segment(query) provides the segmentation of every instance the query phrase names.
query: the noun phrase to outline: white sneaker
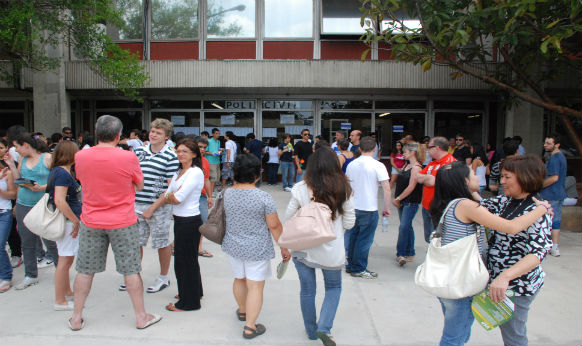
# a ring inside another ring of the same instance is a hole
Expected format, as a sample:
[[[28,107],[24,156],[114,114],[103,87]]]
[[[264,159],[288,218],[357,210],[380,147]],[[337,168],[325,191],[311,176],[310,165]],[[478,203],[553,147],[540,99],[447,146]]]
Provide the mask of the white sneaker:
[[[22,257],[20,256],[11,256],[11,260],[10,260],[12,268],[18,268],[23,262]]]
[[[125,283],[124,283],[120,285],[118,289],[120,291],[126,291],[126,287]]]
[[[170,285],[170,280],[162,280],[162,279],[158,277],[153,285],[147,288],[147,293],[155,293],[160,291],[164,289]]]
[[[67,304],[62,305],[58,304],[54,304],[54,310],[57,311],[70,311],[74,310],[74,303],[70,301],[68,301]]]
[[[52,265],[53,265],[53,261],[46,258],[43,259],[43,260],[37,263],[37,268],[40,269],[48,267]]]
[[[290,192],[293,190],[289,187],[285,187],[284,190],[285,191]]]
[[[555,250],[553,247],[550,251],[550,255],[554,256],[555,257],[560,257],[560,253],[559,248],[556,247]]]
[[[21,283],[15,286],[15,289],[18,290],[22,290],[28,288],[28,287],[36,284],[39,282],[38,278],[33,278],[26,276],[25,277]]]

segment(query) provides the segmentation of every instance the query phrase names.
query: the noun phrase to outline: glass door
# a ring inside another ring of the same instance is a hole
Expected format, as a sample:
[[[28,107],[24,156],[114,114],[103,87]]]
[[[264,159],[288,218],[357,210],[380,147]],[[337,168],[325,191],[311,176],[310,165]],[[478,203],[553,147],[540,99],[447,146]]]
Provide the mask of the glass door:
[[[412,134],[418,142],[425,133],[425,118],[426,112],[392,112],[388,111],[378,111],[375,115],[375,131],[377,134],[377,140],[380,142],[382,157],[388,157],[396,141],[402,138],[407,134]]]

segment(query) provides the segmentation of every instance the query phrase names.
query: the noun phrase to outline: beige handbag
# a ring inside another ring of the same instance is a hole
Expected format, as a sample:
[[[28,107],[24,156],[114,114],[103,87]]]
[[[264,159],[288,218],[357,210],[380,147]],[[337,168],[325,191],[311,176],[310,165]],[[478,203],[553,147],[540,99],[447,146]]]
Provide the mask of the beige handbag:
[[[438,297],[449,299],[458,299],[475,295],[485,288],[489,280],[489,273],[479,254],[478,241],[481,231],[479,226],[476,233],[457,240],[442,247],[440,236],[444,228],[444,218],[450,207],[456,200],[450,202],[440,219],[437,231],[433,233],[426,256],[425,262],[418,266],[415,275],[415,283],[427,292]]]
[[[300,208],[295,215],[285,222],[283,226],[283,231],[279,239],[278,243],[280,247],[296,250],[303,250],[315,247],[336,239],[336,235],[331,216],[331,209],[325,204],[313,201]]]
[[[63,237],[65,230],[66,217],[61,213],[59,209],[55,207],[54,209],[49,204],[49,193],[45,193],[41,199],[36,204],[27,214],[24,218],[23,221],[26,227],[33,233],[45,239],[54,241],[59,240]]]
[[[224,205],[224,195],[226,190],[224,190],[221,195],[218,196],[213,207],[210,212],[207,220],[204,224],[199,227],[199,231],[204,237],[213,242],[221,245],[225,235],[226,231],[226,223]]]

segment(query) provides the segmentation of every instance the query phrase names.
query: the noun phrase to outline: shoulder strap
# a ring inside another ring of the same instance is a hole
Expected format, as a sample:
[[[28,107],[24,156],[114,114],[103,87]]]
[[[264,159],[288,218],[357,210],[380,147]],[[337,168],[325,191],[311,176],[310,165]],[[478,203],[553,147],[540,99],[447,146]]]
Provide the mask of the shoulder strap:
[[[444,224],[444,220],[447,213],[452,206],[457,202],[465,198],[458,198],[449,202],[449,203],[443,212],[440,218],[439,223],[436,230],[434,234],[434,237],[441,237],[443,232]]]

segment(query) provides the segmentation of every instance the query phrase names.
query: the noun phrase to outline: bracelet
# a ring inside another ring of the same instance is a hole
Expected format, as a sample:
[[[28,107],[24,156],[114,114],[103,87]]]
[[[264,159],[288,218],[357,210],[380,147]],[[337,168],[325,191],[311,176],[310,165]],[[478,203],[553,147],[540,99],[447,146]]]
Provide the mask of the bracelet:
[[[551,209],[552,211],[552,208],[550,205],[549,209],[546,205],[542,204],[539,204],[542,206],[546,209],[546,213],[550,211]]]
[[[397,201],[401,201],[399,197],[399,196],[394,199]]]

